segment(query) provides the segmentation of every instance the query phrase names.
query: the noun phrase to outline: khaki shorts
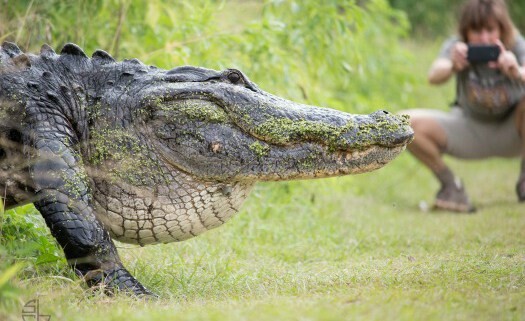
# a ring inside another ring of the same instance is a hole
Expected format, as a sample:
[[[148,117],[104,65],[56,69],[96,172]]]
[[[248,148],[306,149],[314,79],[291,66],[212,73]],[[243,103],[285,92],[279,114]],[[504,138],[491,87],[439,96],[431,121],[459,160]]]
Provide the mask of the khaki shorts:
[[[491,157],[515,157],[520,155],[521,145],[521,140],[515,125],[516,111],[512,112],[509,116],[500,121],[485,121],[476,119],[468,116],[458,107],[454,107],[448,112],[439,110],[423,109],[414,109],[406,112],[413,116],[427,116],[436,120],[443,128],[447,136],[447,145],[444,152],[455,157],[466,159],[477,159]]]

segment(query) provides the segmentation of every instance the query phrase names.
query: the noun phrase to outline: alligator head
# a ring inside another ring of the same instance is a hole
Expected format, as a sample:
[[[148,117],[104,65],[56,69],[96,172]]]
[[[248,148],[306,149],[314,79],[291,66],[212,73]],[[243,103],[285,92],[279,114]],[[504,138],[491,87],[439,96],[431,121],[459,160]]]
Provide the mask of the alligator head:
[[[365,172],[379,168],[395,158],[412,139],[413,133],[406,116],[397,116],[382,110],[368,115],[354,115],[330,109],[299,104],[262,91],[240,71],[231,68],[222,72],[194,67],[179,67],[166,72],[158,83],[142,92],[143,98],[154,97],[148,104],[152,114],[151,119],[154,135],[158,138],[156,146],[165,160],[171,165],[204,180],[231,181],[261,181],[317,178]]]

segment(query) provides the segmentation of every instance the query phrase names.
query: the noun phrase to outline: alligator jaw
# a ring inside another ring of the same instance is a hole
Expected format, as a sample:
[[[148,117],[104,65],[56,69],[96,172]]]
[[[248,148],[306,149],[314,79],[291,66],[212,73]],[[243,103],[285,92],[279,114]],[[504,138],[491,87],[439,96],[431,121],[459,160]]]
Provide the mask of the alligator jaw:
[[[294,157],[285,158],[268,164],[262,165],[256,170],[251,172],[247,169],[241,180],[246,181],[273,181],[320,178],[362,173],[371,171],[382,167],[399,155],[405,149],[404,145],[391,148],[375,145],[362,150],[350,152],[339,151],[335,152],[328,152],[319,148],[308,148],[310,152],[301,153]]]

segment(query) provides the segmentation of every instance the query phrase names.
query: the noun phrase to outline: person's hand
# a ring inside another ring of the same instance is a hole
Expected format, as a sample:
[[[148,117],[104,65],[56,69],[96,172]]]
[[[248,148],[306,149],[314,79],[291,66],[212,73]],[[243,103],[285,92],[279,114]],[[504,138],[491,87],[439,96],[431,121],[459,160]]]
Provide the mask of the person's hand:
[[[453,68],[454,71],[457,72],[461,71],[467,67],[468,67],[469,63],[467,59],[467,55],[468,47],[466,43],[462,42],[457,42],[453,47],[451,52],[451,56],[450,58],[452,62]]]
[[[500,69],[500,71],[508,77],[512,79],[521,79],[522,76],[519,64],[516,57],[512,51],[506,50],[502,42],[498,40],[497,44],[500,48],[500,54],[496,63],[496,67]]]

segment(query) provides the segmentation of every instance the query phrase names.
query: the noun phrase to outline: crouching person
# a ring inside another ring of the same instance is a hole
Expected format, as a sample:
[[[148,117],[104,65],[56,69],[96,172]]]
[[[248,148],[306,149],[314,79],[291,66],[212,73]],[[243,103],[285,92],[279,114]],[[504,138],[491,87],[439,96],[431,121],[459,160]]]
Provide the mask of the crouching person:
[[[450,38],[444,43],[438,57],[431,66],[428,77],[431,84],[442,84],[454,76],[456,83],[456,99],[450,111],[415,109],[402,112],[411,115],[411,124],[415,133],[415,139],[407,148],[413,155],[432,171],[441,184],[434,206],[439,209],[460,212],[471,212],[475,210],[460,180],[443,161],[442,155],[446,154],[463,159],[478,159],[490,157],[522,157],[521,172],[517,181],[516,190],[519,201],[525,201],[525,67],[525,40],[519,33],[510,18],[505,2],[501,0],[469,0],[464,3],[459,19],[458,35]],[[481,45],[493,47],[480,49],[476,52],[468,47]]]

